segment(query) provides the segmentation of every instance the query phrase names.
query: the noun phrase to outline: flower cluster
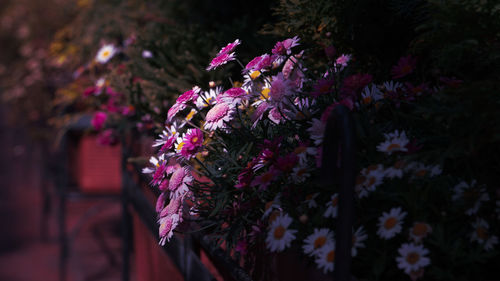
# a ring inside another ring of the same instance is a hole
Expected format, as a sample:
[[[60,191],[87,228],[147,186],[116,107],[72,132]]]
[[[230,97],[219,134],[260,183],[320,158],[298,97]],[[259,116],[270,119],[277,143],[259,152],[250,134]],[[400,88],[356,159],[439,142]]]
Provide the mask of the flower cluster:
[[[330,53],[331,61],[328,68],[315,78],[305,65],[306,51],[296,52],[300,39],[295,37],[276,43],[271,52],[254,58],[245,65],[239,61],[234,50],[242,43],[238,39],[220,50],[206,69],[210,71],[236,60],[243,68],[239,82],[232,81],[227,87],[211,82],[208,91],[196,86],[180,95],[168,111],[165,126],[155,143],[159,154],[151,158],[152,166],[143,171],[152,175],[151,185],[162,192],[157,204],[161,244],[169,240],[177,226],[188,216],[200,221],[237,253],[247,253],[252,245],[263,245],[272,253],[285,251],[295,244],[325,273],[333,271],[335,263],[335,223],[338,217],[338,195],[335,189],[329,190],[315,182],[321,163],[337,159],[322,159],[323,146],[329,145],[324,138],[325,127],[331,112],[340,106],[346,107],[360,120],[373,126],[375,130],[361,126],[366,146],[355,186],[360,218],[353,229],[351,251],[355,266],[360,256],[365,260],[378,259],[377,243],[388,245],[384,252],[391,259],[385,259],[382,271],[393,266],[414,280],[424,276],[424,271],[440,253],[434,244],[427,243],[436,228],[443,230],[445,211],[471,217],[470,242],[480,244],[485,252],[494,249],[498,239],[488,221],[480,216],[483,205],[491,202],[486,188],[462,181],[455,186],[446,180],[441,165],[419,157],[424,142],[406,122],[374,122],[375,116],[383,116],[402,108],[411,110],[412,105],[439,92],[446,85],[438,85],[432,88],[425,83],[417,85],[393,80],[375,84],[371,74],[353,72],[350,68],[351,55],[345,54],[335,57]],[[396,80],[410,75],[416,66],[416,60],[410,56],[402,59],[391,71]],[[431,191],[444,202],[455,202],[453,208],[445,206],[429,210],[425,207]],[[441,182],[439,190],[429,190],[432,182]]]

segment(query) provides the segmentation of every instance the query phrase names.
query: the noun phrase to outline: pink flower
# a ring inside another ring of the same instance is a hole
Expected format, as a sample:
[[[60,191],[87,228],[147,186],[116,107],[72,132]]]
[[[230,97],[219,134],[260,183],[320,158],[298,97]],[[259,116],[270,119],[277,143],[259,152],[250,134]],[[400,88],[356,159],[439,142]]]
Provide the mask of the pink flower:
[[[174,117],[181,111],[186,108],[186,106],[185,104],[181,104],[177,103],[171,106],[167,113],[167,121],[170,122],[172,121],[173,117]]]
[[[246,167],[242,170],[238,176],[238,184],[235,185],[235,188],[239,189],[244,188],[249,186],[252,180],[254,175],[253,170],[256,163],[255,157],[252,161],[248,162]]]
[[[98,89],[97,87],[92,86],[87,88],[86,88],[83,93],[83,96],[86,97],[87,97],[96,93]]]
[[[289,153],[288,155],[281,157],[278,158],[276,162],[276,167],[277,165],[278,169],[286,173],[291,172],[293,169],[297,164],[299,159],[297,155],[294,153]]]
[[[160,152],[164,153],[171,149],[174,143],[175,143],[176,137],[174,134],[167,139],[160,149]]]
[[[356,74],[348,77],[344,79],[343,85],[340,91],[343,96],[354,96],[359,92],[367,85],[372,82],[372,75],[368,74]]]
[[[187,169],[187,168],[182,167],[175,170],[175,171],[172,175],[169,181],[169,185],[168,188],[171,192],[170,196],[171,200],[180,197],[184,195],[189,191],[189,187],[188,185],[192,183],[193,179],[192,175],[190,173]]]
[[[255,128],[257,124],[262,118],[264,114],[270,107],[268,103],[266,102],[261,102],[256,109],[252,114],[251,119],[252,124],[253,122],[252,128]]]
[[[228,44],[219,51],[218,55],[223,54],[228,54],[234,50],[237,46],[241,44],[241,41],[238,39],[237,39],[233,42]]]
[[[219,102],[223,102],[235,105],[237,104],[241,104],[242,100],[247,100],[248,98],[246,91],[241,88],[237,87],[228,90],[221,94],[221,95],[217,96],[216,101]]]
[[[166,178],[164,178],[161,182],[158,187],[159,190],[163,192],[164,191],[168,190],[169,180]],[[168,169],[166,173],[169,174]]]
[[[159,243],[160,245],[164,245],[166,241],[169,241],[173,235],[173,231],[177,226],[179,223],[179,218],[180,218],[178,214],[173,214],[175,215],[166,216],[160,219],[159,221],[160,225],[159,230],[159,235],[160,239]]]
[[[269,55],[265,54],[262,58],[257,64],[255,68],[257,70],[263,70],[271,68],[276,59],[276,56],[274,55]]]
[[[246,241],[247,240],[239,240],[236,245],[235,247],[235,251],[240,253],[240,254],[244,256],[247,252],[248,244]]]
[[[233,118],[234,111],[235,111],[233,106],[229,104],[225,103],[220,103],[215,105],[212,109],[209,110],[206,116],[206,122],[203,127],[208,130],[213,131],[219,128],[222,129],[227,129],[227,122],[230,122]]]
[[[159,218],[171,215],[177,214],[180,216],[182,215],[181,210],[182,205],[183,197],[177,197],[177,198],[170,200],[169,204],[164,208],[161,211],[159,215],[161,217]]]
[[[94,129],[98,131],[102,129],[107,118],[107,114],[104,112],[96,112],[91,122],[91,123],[94,128]]]
[[[181,150],[180,153],[184,158],[189,159],[195,156],[195,155],[199,150],[203,144],[203,140],[204,140],[202,131],[199,129],[194,128],[196,129],[189,129],[186,134],[183,140],[184,145],[183,145]]]
[[[158,198],[157,197],[156,208],[155,207],[156,211],[158,214],[163,208],[165,204],[166,200],[166,194],[162,192]]]
[[[165,178],[167,166],[166,167],[166,162],[162,162],[164,161],[158,163],[154,172],[152,182],[151,180],[151,185],[156,186],[154,185],[159,185],[163,180]]]
[[[458,79],[454,77],[441,77],[440,76],[439,81],[443,83],[447,86],[454,88],[456,88],[460,86],[463,82],[463,81]]]
[[[252,181],[251,186],[253,187],[258,186],[260,191],[261,190],[265,190],[271,183],[279,175],[279,171],[275,168],[271,167],[268,171],[258,176]]]
[[[315,98],[332,92],[332,88],[334,85],[334,81],[333,77],[329,78],[324,78],[318,81],[313,87],[314,91],[312,93],[311,91],[311,96],[315,97]]]
[[[135,113],[135,109],[134,106],[130,105],[126,106],[123,106],[121,110],[121,114],[124,116],[130,116],[134,114]]]
[[[291,48],[299,45],[300,38],[296,35],[295,37],[287,39],[283,41],[279,42],[277,42],[272,50],[272,53],[276,55],[290,55],[291,53]]]
[[[97,142],[101,145],[114,145],[118,143],[118,140],[113,129],[108,129],[103,131],[98,135],[98,137]]]
[[[346,67],[348,63],[351,59],[351,55],[347,55],[343,54],[337,58],[336,63],[337,65],[341,65],[342,67]]]
[[[267,54],[266,54],[253,58],[245,67],[245,70],[248,71],[254,71],[252,70],[260,71],[271,68],[273,64],[277,57],[274,55],[271,56]]]
[[[404,77],[412,73],[416,66],[416,59],[409,55],[405,57],[401,57],[397,64],[398,65],[393,66],[391,73],[393,77],[393,79],[396,79]]]
[[[270,93],[269,92],[270,100],[268,101],[274,105],[281,107],[285,103],[290,102],[285,98],[292,96],[295,91],[293,83],[291,81],[284,78],[283,73],[279,73],[278,75],[273,77],[271,84]]]
[[[209,71],[218,67],[230,61],[235,60],[235,58],[234,53],[229,54],[225,53],[222,53],[213,59],[210,64],[206,69],[208,71]]]
[[[200,88],[195,86],[194,88],[190,90],[185,92],[177,98],[176,103],[179,104],[186,104],[190,102],[191,102],[195,103],[199,96],[199,92],[202,90]]]
[[[269,119],[276,124],[278,124],[284,119],[282,115],[277,107],[270,109],[268,116]]]

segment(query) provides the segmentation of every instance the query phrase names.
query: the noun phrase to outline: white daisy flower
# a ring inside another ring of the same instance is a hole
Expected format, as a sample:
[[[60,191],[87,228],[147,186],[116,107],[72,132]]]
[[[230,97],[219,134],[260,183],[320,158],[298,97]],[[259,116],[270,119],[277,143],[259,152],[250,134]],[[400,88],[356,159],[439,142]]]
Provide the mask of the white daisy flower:
[[[385,138],[385,141],[381,143],[377,146],[377,150],[386,153],[390,155],[394,152],[399,152],[397,151],[406,152],[407,150],[406,146],[409,142],[405,132],[403,130],[400,134],[398,130],[397,130],[392,133],[386,134],[384,134]]]
[[[324,212],[323,216],[328,218],[329,217],[336,218],[338,213],[338,193],[336,193],[331,196],[331,200],[326,203],[327,210]]]
[[[261,218],[263,219],[270,215],[274,210],[277,210],[282,211],[281,206],[280,198],[280,194],[278,194],[273,200],[266,203],[264,213]]]
[[[422,222],[415,222],[412,227],[409,231],[410,238],[416,243],[420,243],[422,240],[424,238],[433,231],[430,225],[426,223]]]
[[[386,82],[384,82],[382,86],[387,91],[395,92],[399,89],[402,89],[404,85],[399,82],[389,81]]]
[[[452,197],[453,201],[464,200],[467,205],[472,207],[467,209],[465,213],[468,215],[473,215],[477,213],[483,202],[487,202],[490,198],[485,187],[476,187],[476,182],[474,179],[469,185],[464,181],[462,181],[456,185],[453,189],[454,193]]]
[[[212,88],[208,91],[201,92],[199,96],[196,101],[196,105],[198,109],[206,108],[207,107],[216,103],[217,96],[221,93],[223,88],[219,86],[217,87]]]
[[[412,178],[422,178],[426,176],[427,176],[431,177],[436,176],[442,173],[442,168],[438,165],[426,165],[422,163],[418,162],[411,162],[405,167],[405,171],[412,172],[413,176]]]
[[[155,172],[157,167],[159,167],[161,162],[165,161],[164,160],[164,156],[163,154],[158,157],[158,158],[154,156],[150,157],[149,161],[153,166],[153,168],[149,167],[146,167],[142,169],[142,173],[146,174],[150,174]]]
[[[363,169],[357,177],[356,182],[355,189],[360,199],[361,198],[366,197],[371,192],[375,191],[376,187],[383,183],[384,178],[386,173],[384,169],[383,165],[380,164],[376,165],[372,165],[368,167]]]
[[[101,88],[105,86],[106,84],[106,79],[103,77],[99,78],[96,82],[95,85],[97,88]],[[100,91],[99,90],[96,94],[98,95],[102,92]]]
[[[141,54],[143,58],[151,58],[153,57],[153,53],[151,51],[147,50],[143,50]]]
[[[295,167],[293,169],[291,174],[291,178],[294,183],[301,183],[305,181],[309,176],[310,178],[310,174],[307,167],[299,164]]]
[[[325,124],[320,120],[314,117],[310,123],[312,125],[306,130],[310,133],[310,138],[313,140],[315,145],[317,146],[323,142],[324,133],[326,124]]]
[[[366,234],[363,226],[361,226],[353,233],[352,240],[351,256],[353,257],[357,256],[357,252],[358,248],[365,248],[365,244],[363,243],[367,238],[367,234]]]
[[[379,218],[377,234],[382,238],[387,240],[394,237],[396,234],[401,233],[403,220],[407,214],[406,212],[403,212],[401,207],[396,208],[392,208],[389,213],[385,212]]]
[[[425,256],[429,254],[429,251],[422,246],[424,245],[416,245],[412,243],[404,243],[398,250],[400,256],[395,259],[398,263],[398,268],[404,270],[405,273],[409,275],[413,272],[416,272],[430,264],[430,259]]]
[[[293,150],[294,154],[298,156],[300,165],[306,165],[308,161],[308,157],[314,156],[317,155],[317,148],[315,147],[310,147],[306,145],[308,144],[300,144]]]
[[[385,170],[385,176],[391,178],[402,178],[403,176],[404,169],[405,165],[405,162],[402,160],[397,160],[393,166],[389,167]]]
[[[100,48],[95,59],[96,59],[96,61],[102,64],[104,64],[108,62],[117,52],[118,50],[111,44],[107,44]]]
[[[483,245],[484,249],[488,251],[493,249],[494,245],[498,244],[498,237],[489,233],[489,225],[485,220],[481,218],[477,218],[475,222],[472,225],[474,229],[474,231],[471,236],[471,240]]]
[[[360,103],[365,105],[373,103],[375,103],[383,98],[383,96],[382,92],[378,89],[376,85],[371,85],[371,87],[366,85],[361,94],[361,99]]]
[[[328,243],[324,246],[323,246],[316,256],[315,262],[316,262],[318,269],[322,269],[324,274],[328,274],[326,273],[331,272],[334,270],[335,255],[335,241]]]
[[[305,204],[306,202],[308,207],[309,208],[316,208],[318,206],[315,200],[316,197],[319,196],[320,193],[313,193],[315,194],[310,194],[306,196]]]
[[[500,221],[500,200],[497,200],[496,203],[496,210],[495,208],[497,215],[497,217]]]
[[[320,228],[322,229],[315,228],[313,234],[309,235],[304,241],[303,249],[304,253],[310,256],[314,256],[318,255],[320,250],[326,245],[333,242],[334,235],[333,232],[326,228]]]
[[[293,105],[289,107],[289,110],[284,114],[289,118],[295,120],[304,120],[311,116],[319,110],[315,109],[316,101],[314,100],[311,101],[307,98],[295,98]]]
[[[292,241],[296,238],[295,236],[296,230],[288,229],[288,228],[292,222],[292,218],[285,214],[281,214],[271,223],[268,234],[266,238],[266,245],[268,249],[272,252],[281,252],[286,248],[290,247]]]

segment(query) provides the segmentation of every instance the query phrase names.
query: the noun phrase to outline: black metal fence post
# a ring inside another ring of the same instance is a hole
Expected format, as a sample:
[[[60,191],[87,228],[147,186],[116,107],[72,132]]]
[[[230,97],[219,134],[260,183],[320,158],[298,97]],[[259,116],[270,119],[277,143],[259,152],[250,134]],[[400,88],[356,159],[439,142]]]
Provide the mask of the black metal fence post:
[[[355,164],[355,148],[354,123],[349,109],[343,105],[339,105],[331,113],[327,121],[323,143],[323,149],[322,168],[321,173],[323,178],[321,180],[324,185],[330,186],[336,182],[339,184],[338,207],[338,212],[336,232],[335,266],[333,275],[335,281],[348,281],[352,278],[350,276],[352,237],[352,231],[354,216],[354,195],[355,173],[356,169]]]

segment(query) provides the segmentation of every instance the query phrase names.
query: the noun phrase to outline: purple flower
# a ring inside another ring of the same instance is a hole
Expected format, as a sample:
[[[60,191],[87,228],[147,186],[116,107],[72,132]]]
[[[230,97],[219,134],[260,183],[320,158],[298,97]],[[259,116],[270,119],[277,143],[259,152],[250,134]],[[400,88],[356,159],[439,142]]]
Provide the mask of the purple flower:
[[[96,112],[91,122],[92,125],[96,131],[98,131],[102,129],[107,119],[107,114],[104,112]]]
[[[405,57],[401,57],[397,64],[398,65],[393,66],[391,73],[393,77],[393,79],[396,79],[404,77],[412,73],[414,70],[416,66],[416,59],[409,55]]]

